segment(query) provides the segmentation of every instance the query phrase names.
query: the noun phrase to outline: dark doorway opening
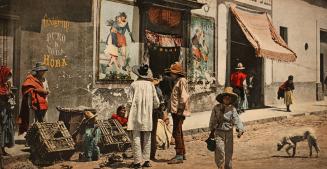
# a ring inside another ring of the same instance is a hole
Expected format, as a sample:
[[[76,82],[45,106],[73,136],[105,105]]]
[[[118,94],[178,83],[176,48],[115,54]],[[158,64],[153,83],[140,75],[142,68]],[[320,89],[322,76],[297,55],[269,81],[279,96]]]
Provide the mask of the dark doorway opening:
[[[0,15],[0,66],[4,65],[10,67],[12,70],[13,75],[12,80],[12,90],[15,96],[15,102],[16,102],[13,112],[14,110],[14,115],[15,117],[18,113],[19,107],[19,94],[18,89],[20,85],[20,63],[19,59],[20,43],[20,31],[19,27],[18,22],[19,21],[17,16],[4,16]]]
[[[327,84],[326,86],[327,80],[327,61],[325,57],[327,56],[327,31],[323,30],[321,30],[320,33],[320,81],[322,85],[323,91],[325,96],[327,96]]]
[[[256,57],[255,50],[245,36],[237,22],[234,16],[231,17],[231,37],[230,70],[231,74],[236,71],[235,69],[238,63],[242,63],[245,68],[244,72],[248,75],[253,73],[254,77],[254,81],[252,90],[247,97],[249,104],[249,109],[265,107],[264,106],[264,60],[260,57]]]
[[[324,55],[322,52],[320,55],[320,81],[322,85],[323,83],[322,88],[324,92],[325,89],[324,81],[325,79],[324,64]]]
[[[169,8],[169,6],[160,6],[150,5],[145,8],[143,16],[144,21],[143,24],[144,38],[146,46],[145,47],[147,51],[149,59],[149,65],[152,71],[154,77],[158,77],[164,73],[164,70],[169,68],[171,64],[172,64],[180,59],[181,49],[183,38],[185,38],[184,34],[183,34],[185,30],[183,29],[184,23],[184,19],[187,14],[179,10]]]
[[[149,48],[149,56],[150,60],[149,61],[150,67],[152,71],[154,77],[158,77],[164,73],[164,70],[169,68],[170,66],[170,65],[179,60],[180,50],[180,48],[176,48],[176,47],[171,48],[165,47],[166,48],[160,47],[156,48]]]

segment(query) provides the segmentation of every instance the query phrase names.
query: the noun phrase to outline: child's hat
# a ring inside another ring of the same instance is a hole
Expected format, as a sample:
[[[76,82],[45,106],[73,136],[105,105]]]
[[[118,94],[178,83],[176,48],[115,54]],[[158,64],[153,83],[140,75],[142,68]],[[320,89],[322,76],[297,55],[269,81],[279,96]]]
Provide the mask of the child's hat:
[[[237,94],[233,92],[233,88],[231,87],[225,87],[224,92],[219,94],[216,98],[217,101],[221,103],[223,103],[223,97],[227,95],[231,97],[231,104],[235,103],[238,97],[238,96]]]

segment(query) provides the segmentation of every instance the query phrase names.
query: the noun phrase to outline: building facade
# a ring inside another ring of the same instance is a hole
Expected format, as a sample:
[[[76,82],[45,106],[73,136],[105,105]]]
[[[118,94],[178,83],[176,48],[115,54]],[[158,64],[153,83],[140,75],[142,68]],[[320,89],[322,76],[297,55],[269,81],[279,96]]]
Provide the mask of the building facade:
[[[326,41],[324,33],[327,27],[323,19],[327,8],[321,4],[313,4],[300,0],[291,0],[286,2],[281,0],[203,0],[162,0],[158,1],[150,0],[80,0],[78,4],[73,0],[29,0],[25,1],[14,0],[10,1],[1,1],[0,11],[2,40],[2,63],[13,67],[14,73],[14,84],[19,87],[26,75],[37,62],[42,62],[49,66],[47,77],[50,87],[48,120],[55,121],[59,118],[55,106],[74,107],[82,105],[97,108],[100,118],[109,118],[111,114],[121,104],[126,103],[129,84],[136,78],[131,71],[131,66],[142,63],[149,63],[155,77],[159,77],[170,64],[176,61],[182,62],[189,81],[192,111],[197,112],[211,110],[212,106],[216,103],[215,98],[225,85],[229,85],[229,77],[238,62],[243,62],[248,71],[254,71],[258,77],[258,106],[278,103],[276,95],[277,87],[291,74],[295,75],[296,89],[300,91],[295,94],[298,102],[313,101],[317,99],[318,93],[322,92],[320,72],[320,53],[325,56]],[[236,14],[231,11],[233,4],[244,11],[255,13],[259,11],[267,12],[271,18],[273,25],[279,34],[279,27],[288,28],[288,45],[297,55],[296,61],[285,63],[283,59],[276,61],[266,57],[256,57],[255,49],[243,32],[236,18]],[[297,7],[307,12],[313,15],[296,12]],[[298,27],[296,23],[305,23],[308,27]],[[285,10],[288,6],[295,10]],[[306,42],[309,46],[305,50]],[[327,66],[323,66],[324,73]]]

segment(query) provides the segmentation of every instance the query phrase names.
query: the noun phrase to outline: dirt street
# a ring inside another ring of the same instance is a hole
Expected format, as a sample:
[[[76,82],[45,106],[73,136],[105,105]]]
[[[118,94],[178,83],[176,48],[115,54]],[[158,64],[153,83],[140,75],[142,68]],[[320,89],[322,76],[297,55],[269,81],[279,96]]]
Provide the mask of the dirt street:
[[[238,169],[327,169],[327,136],[326,132],[327,128],[327,116],[304,116],[283,120],[283,121],[247,126],[247,131],[240,140],[234,137],[234,149],[233,168]],[[183,164],[177,165],[167,165],[166,160],[174,156],[174,151],[173,146],[168,150],[160,150],[157,156],[158,162],[152,162],[153,169],[164,169],[168,168],[173,169],[179,169],[183,168],[188,169],[213,169],[217,168],[214,162],[214,154],[206,149],[206,144],[202,141],[207,138],[207,133],[205,133],[192,136],[188,136],[186,148],[187,152],[187,159]],[[309,128],[314,130],[318,140],[321,150],[319,158],[308,158],[309,154],[309,150],[306,142],[298,143],[297,153],[294,158],[289,158],[283,148],[280,152],[276,151],[276,143],[285,135],[296,133],[300,133]],[[128,159],[125,163],[114,165],[110,167],[104,167],[105,157],[97,162],[84,163],[82,162],[76,162],[77,156],[73,156],[73,161],[59,163],[53,166],[47,167],[47,169],[68,168],[78,169],[101,168],[120,168],[125,169],[132,161]],[[10,167],[15,167],[13,163]]]

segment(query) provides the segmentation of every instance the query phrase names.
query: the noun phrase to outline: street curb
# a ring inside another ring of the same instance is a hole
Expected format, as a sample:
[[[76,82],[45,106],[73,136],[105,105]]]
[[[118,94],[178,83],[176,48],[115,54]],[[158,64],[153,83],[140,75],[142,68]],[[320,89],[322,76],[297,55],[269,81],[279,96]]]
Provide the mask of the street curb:
[[[261,124],[277,121],[280,121],[289,118],[305,116],[312,115],[316,115],[318,116],[323,115],[327,115],[327,110],[322,110],[324,111],[317,111],[304,113],[292,114],[286,116],[282,116],[266,118],[257,120],[250,121],[244,122],[245,127],[246,126],[248,125]],[[206,128],[199,128],[187,130],[183,131],[183,134],[186,136],[198,134],[198,133],[209,132],[209,127],[204,127]]]

